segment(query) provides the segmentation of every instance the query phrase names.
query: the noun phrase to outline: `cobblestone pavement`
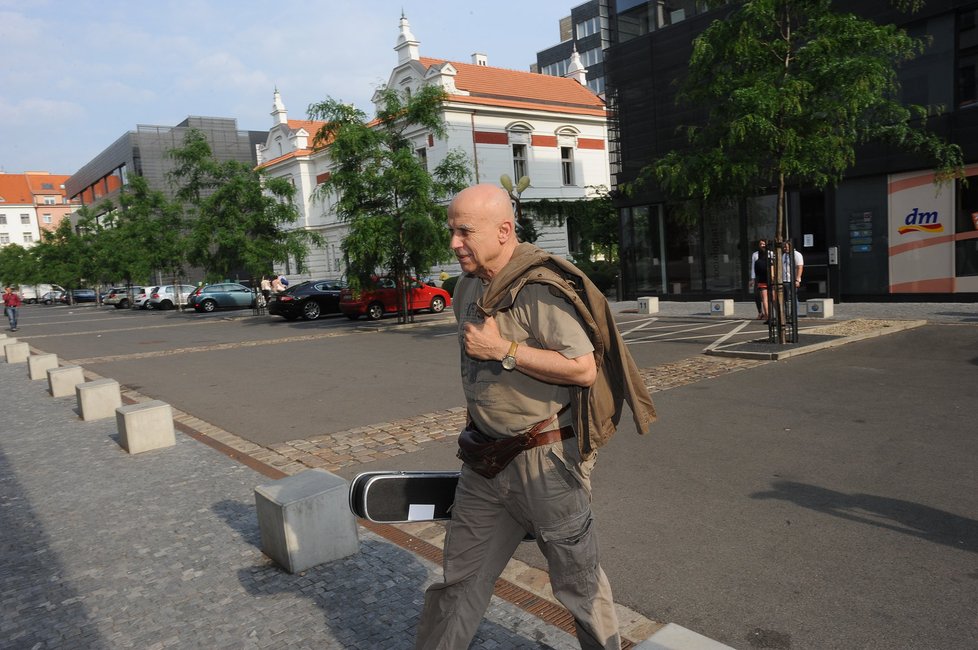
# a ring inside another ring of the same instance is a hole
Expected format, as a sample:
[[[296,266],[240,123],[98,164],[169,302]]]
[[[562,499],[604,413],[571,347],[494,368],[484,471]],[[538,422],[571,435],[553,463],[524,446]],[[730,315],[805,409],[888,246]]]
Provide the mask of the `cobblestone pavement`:
[[[0,594],[0,648],[323,648],[411,648],[424,588],[438,576],[439,566],[362,528],[359,554],[294,575],[282,571],[260,552],[253,489],[269,480],[252,469],[185,436],[177,436],[176,447],[130,456],[117,444],[114,419],[82,423],[74,412],[75,398],[50,398],[42,381],[28,381],[24,364],[0,364],[3,423],[0,438]],[[510,603],[494,598],[474,648],[577,648],[573,636]]]

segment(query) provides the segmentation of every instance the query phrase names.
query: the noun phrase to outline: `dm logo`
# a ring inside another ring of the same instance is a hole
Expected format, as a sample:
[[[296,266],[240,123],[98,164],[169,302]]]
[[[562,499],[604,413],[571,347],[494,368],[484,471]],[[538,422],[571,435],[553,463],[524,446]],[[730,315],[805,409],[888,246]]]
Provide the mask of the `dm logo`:
[[[939,214],[937,211],[929,212],[923,212],[915,207],[905,218],[905,224],[898,229],[899,234],[905,234],[909,232],[918,232],[935,233],[944,232],[944,227],[939,221]]]

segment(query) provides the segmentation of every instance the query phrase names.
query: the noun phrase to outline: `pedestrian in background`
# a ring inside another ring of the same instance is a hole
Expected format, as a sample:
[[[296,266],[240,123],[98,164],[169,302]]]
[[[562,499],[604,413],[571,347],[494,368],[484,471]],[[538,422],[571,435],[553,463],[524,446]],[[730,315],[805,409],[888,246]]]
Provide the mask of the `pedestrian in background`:
[[[760,239],[757,244],[757,248],[752,255],[750,265],[750,284],[754,295],[755,303],[758,313],[757,319],[762,320],[766,320],[765,316],[766,308],[762,308],[761,292],[760,284],[757,280],[755,268],[759,257],[765,256],[767,248],[765,239]],[[767,272],[763,276],[767,278]]]
[[[271,283],[271,291],[276,294],[280,293],[284,291],[286,287],[282,281],[282,276],[276,276]]]
[[[263,275],[260,284],[260,288],[261,292],[265,299],[266,304],[270,298],[272,290],[272,283],[269,279],[267,275]]]
[[[5,315],[8,318],[10,331],[17,331],[18,310],[21,305],[21,300],[19,295],[13,291],[12,287],[7,286],[4,290],[3,299]]]
[[[799,308],[799,293],[804,267],[804,262],[802,254],[796,250],[794,250],[790,241],[783,242],[782,267],[782,279],[785,296],[793,296],[792,304],[793,310],[791,314],[792,318],[797,317]],[[792,284],[792,265],[794,268],[794,281]]]

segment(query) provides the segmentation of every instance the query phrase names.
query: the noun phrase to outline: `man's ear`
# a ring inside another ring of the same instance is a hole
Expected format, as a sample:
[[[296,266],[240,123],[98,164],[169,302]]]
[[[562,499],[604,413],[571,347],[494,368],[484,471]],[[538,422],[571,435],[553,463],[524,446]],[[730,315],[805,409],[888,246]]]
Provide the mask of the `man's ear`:
[[[499,224],[498,235],[500,243],[505,243],[511,238],[515,236],[514,223],[510,220],[504,220]]]

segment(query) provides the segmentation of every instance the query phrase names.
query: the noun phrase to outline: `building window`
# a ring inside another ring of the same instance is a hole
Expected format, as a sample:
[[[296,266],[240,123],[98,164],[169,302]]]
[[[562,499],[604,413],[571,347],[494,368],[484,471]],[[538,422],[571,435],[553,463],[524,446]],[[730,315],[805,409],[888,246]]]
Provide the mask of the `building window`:
[[[24,225],[28,225],[31,223],[29,214],[21,214],[20,216],[21,224]]]
[[[600,26],[599,17],[594,17],[576,24],[576,37],[578,40],[594,34],[598,33]]]
[[[560,147],[561,155],[562,181],[564,186],[571,186],[575,184],[574,177],[574,148],[567,146]]]
[[[591,67],[603,61],[603,52],[601,48],[593,48],[586,51],[581,55],[582,62],[585,67]]]
[[[46,224],[51,224],[52,222],[52,215],[50,214],[44,214],[43,217],[43,222]]]
[[[543,67],[541,71],[544,74],[551,76],[562,77],[566,75],[569,63],[569,60],[566,59]]]
[[[527,146],[524,144],[512,144],[513,158],[514,182],[518,182],[522,177],[527,175]]]
[[[598,95],[605,93],[605,81],[604,77],[598,77],[593,79],[587,80],[587,85],[589,89],[593,92]]]
[[[958,18],[957,96],[958,106],[964,107],[978,105],[978,8],[959,13]]]
[[[5,214],[0,214],[0,225],[6,225],[7,223],[7,218]]]
[[[9,234],[7,233],[0,233],[0,244],[8,244],[10,243]]]
[[[426,148],[422,147],[416,150],[415,152],[419,162],[425,171],[428,172],[428,165],[427,152]]]
[[[26,243],[33,243],[33,240],[32,233],[28,232],[24,232],[23,235],[23,242]]]
[[[56,197],[50,196],[45,196],[43,199],[44,204],[47,205],[52,205],[56,204]]]

